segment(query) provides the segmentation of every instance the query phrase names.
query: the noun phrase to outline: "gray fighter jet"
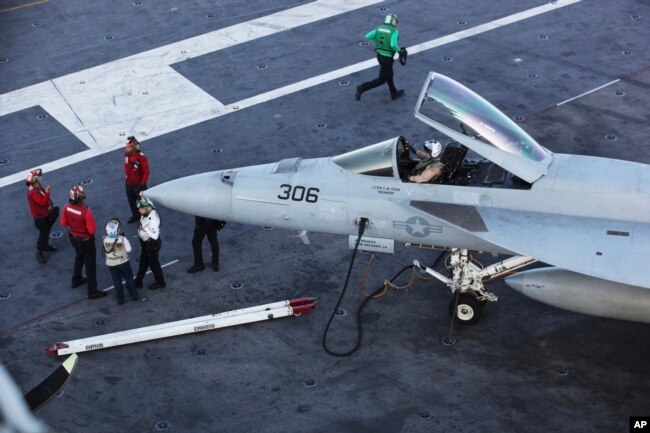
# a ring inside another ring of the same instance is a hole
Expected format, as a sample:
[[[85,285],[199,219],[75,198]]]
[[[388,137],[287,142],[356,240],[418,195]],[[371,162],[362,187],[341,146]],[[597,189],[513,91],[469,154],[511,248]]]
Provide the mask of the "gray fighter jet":
[[[248,224],[356,236],[360,220],[366,225],[364,235],[379,243],[386,239],[416,246],[450,249],[449,277],[414,263],[447,284],[457,295],[450,305],[450,312],[464,323],[477,322],[484,304],[497,298],[485,290],[484,283],[507,274],[506,284],[525,295],[557,307],[593,315],[650,323],[650,273],[644,268],[650,264],[650,166],[621,160],[553,153],[543,147],[492,104],[459,83],[439,73],[429,73],[415,108],[415,116],[449,139],[437,162],[444,171],[433,183],[412,183],[408,177],[425,164],[411,158],[411,147],[402,136],[333,157],[313,159],[292,158],[273,163],[205,173],[170,181],[148,190],[145,195],[163,206],[185,213]],[[473,262],[469,251],[482,251],[513,256],[485,269]],[[551,266],[524,271],[520,269],[536,261]]]

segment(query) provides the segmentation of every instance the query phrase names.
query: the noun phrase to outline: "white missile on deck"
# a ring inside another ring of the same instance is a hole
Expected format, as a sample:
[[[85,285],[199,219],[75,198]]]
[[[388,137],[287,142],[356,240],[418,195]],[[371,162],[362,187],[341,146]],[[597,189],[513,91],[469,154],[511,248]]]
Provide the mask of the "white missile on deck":
[[[306,297],[272,303],[187,319],[96,336],[63,342],[58,342],[45,349],[45,353],[60,355],[89,351],[180,335],[207,331],[237,325],[292,316],[299,316],[314,309],[317,304],[317,298]]]

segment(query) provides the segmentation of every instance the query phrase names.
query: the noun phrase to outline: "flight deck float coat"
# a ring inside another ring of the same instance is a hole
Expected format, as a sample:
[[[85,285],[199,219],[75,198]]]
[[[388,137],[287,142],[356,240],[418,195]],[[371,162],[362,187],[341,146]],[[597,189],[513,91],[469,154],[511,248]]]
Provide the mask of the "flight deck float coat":
[[[389,24],[384,24],[366,34],[366,39],[374,41],[376,44],[376,52],[381,55],[386,57],[393,58],[394,54],[400,51],[400,47],[398,45],[399,31],[393,26]]]
[[[42,263],[46,261],[42,253],[44,251],[53,251],[56,249],[49,245],[48,241],[51,228],[59,216],[59,208],[53,206],[50,196],[50,192],[45,190],[40,183],[30,185],[26,192],[30,213],[34,220],[34,224],[39,233],[36,244],[37,254],[37,260]]]
[[[105,236],[103,240],[103,244],[107,266],[111,267],[120,265],[129,261],[128,253],[132,251],[131,245],[128,239],[124,235],[120,235],[114,239]]]
[[[96,229],[94,216],[90,208],[81,203],[75,203],[73,204],[66,204],[63,209],[61,215],[61,225],[65,227],[69,226],[70,234],[73,237],[86,240],[94,236]]]
[[[33,218],[45,218],[49,216],[53,209],[53,205],[50,197],[50,193],[45,191],[39,183],[37,186],[31,185],[27,190],[27,196],[30,212]]]
[[[145,155],[141,151],[136,151],[132,153],[124,153],[125,160],[124,169],[126,185],[131,186],[142,186],[146,184],[149,176],[149,172],[148,161]]]
[[[155,284],[149,286],[150,289],[165,287],[164,275],[159,260],[159,252],[161,248],[160,225],[160,219],[157,211],[153,208],[148,215],[141,215],[140,222],[140,227],[137,232],[140,238],[141,249],[140,260],[137,274],[135,278],[135,283],[136,287],[141,287],[147,268],[151,268],[153,274],[155,279]]]
[[[394,53],[401,51],[398,44],[399,32],[392,24],[382,24],[365,35],[366,39],[374,41],[376,45],[377,60],[380,66],[379,75],[376,79],[361,84],[356,88],[355,99],[358,101],[363,93],[374,88],[387,84],[389,88],[392,100],[399,98],[404,93],[403,90],[398,90],[395,85],[393,79],[393,71]]]
[[[85,266],[87,281],[87,294],[90,299],[100,298],[107,295],[103,292],[98,292],[97,288],[96,269],[96,257],[95,240],[94,236],[96,229],[94,216],[91,210],[81,202],[79,203],[65,204],[61,213],[61,226],[65,227],[69,227],[69,240],[75,251],[75,260],[73,268],[72,283],[73,288],[83,283],[82,271]]]
[[[157,240],[160,235],[160,219],[156,210],[152,209],[148,215],[142,215],[140,221],[140,227],[138,230],[138,234],[141,240],[145,242],[151,239]]]

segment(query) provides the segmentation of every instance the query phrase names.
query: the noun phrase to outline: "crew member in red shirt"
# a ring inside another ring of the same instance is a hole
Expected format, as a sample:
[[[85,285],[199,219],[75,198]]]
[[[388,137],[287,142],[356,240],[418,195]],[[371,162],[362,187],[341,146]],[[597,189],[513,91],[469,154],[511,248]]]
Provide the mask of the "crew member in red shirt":
[[[51,228],[59,215],[59,207],[54,207],[50,195],[50,186],[42,187],[42,169],[36,169],[29,172],[26,182],[28,188],[26,192],[30,213],[34,220],[34,224],[40,233],[37,240],[37,253],[36,258],[41,263],[46,263],[46,259],[43,253],[45,251],[53,252],[57,250],[56,247],[49,245],[48,241]]]
[[[75,250],[75,259],[71,287],[75,288],[87,282],[87,291],[89,299],[96,299],[106,296],[105,292],[97,290],[96,271],[96,254],[95,239],[94,235],[96,230],[95,220],[92,211],[84,203],[86,195],[80,184],[72,187],[69,193],[69,203],[63,207],[61,218],[61,225],[64,227],[69,227],[69,240]],[[82,270],[85,265],[87,278],[82,278]]]
[[[140,215],[136,203],[140,196],[140,192],[147,189],[147,182],[149,175],[149,169],[147,157],[140,151],[140,142],[133,136],[128,136],[124,156],[124,166],[126,190],[127,199],[131,210],[131,216],[128,221],[129,224],[140,220]]]

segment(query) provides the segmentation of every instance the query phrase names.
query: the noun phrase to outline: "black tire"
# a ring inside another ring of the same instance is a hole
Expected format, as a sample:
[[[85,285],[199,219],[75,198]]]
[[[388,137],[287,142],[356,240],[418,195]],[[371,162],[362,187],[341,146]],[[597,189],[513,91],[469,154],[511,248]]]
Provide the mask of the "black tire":
[[[473,294],[465,293],[461,293],[458,295],[453,295],[449,304],[449,312],[450,316],[454,316],[457,321],[462,324],[471,325],[477,323],[480,319],[484,302],[479,301]],[[456,304],[456,296],[458,296],[458,301]]]

